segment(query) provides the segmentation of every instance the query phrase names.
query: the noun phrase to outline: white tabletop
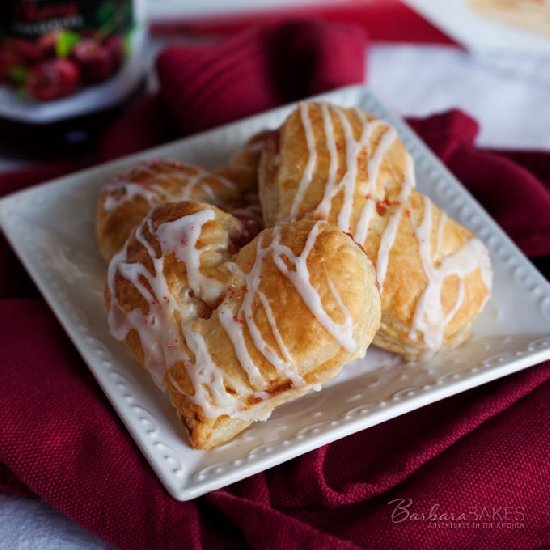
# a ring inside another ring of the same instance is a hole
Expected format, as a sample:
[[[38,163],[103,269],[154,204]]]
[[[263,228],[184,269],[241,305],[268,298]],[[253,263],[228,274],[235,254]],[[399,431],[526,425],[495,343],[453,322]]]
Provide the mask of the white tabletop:
[[[507,148],[550,149],[550,104],[548,100],[549,85],[538,79],[519,74],[507,67],[492,66],[485,60],[451,48],[408,46],[379,46],[370,48],[368,64],[368,85],[383,101],[404,115],[424,115],[456,107],[462,108],[477,118],[481,126],[479,145]],[[107,548],[106,543],[88,533],[45,503],[38,500],[0,494],[0,550],[38,549],[43,550],[92,549]],[[0,169],[5,169],[11,164],[9,159],[0,159]]]

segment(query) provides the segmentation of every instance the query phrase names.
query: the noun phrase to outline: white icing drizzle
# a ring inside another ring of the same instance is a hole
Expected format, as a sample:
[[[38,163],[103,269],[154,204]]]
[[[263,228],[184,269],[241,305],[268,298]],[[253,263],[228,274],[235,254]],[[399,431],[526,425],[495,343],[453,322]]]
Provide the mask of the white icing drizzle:
[[[115,338],[123,341],[131,330],[136,330],[139,336],[144,355],[144,364],[159,384],[162,380],[167,370],[177,362],[183,363],[186,367],[194,389],[194,395],[187,395],[191,401],[201,407],[207,417],[216,417],[222,414],[238,415],[240,406],[237,400],[225,388],[225,377],[223,371],[216,366],[209,354],[203,338],[197,331],[191,330],[189,325],[197,316],[192,306],[180,305],[170,291],[164,272],[165,253],[174,251],[179,258],[186,262],[186,273],[195,272],[195,266],[201,251],[182,253],[183,249],[195,248],[196,241],[203,225],[212,218],[209,214],[214,212],[206,210],[159,226],[164,237],[179,238],[185,230],[189,230],[185,238],[181,238],[177,248],[173,248],[174,242],[159,240],[163,252],[158,258],[153,248],[143,234],[143,228],[145,224],[150,234],[155,235],[150,217],[136,230],[135,237],[147,252],[153,266],[154,276],[142,263],[130,263],[126,261],[127,245],[113,257],[109,266],[107,281],[110,295],[110,305],[108,319],[110,330]],[[116,299],[115,286],[115,276],[117,272],[132,283],[147,303],[149,311],[144,315],[139,308],[126,313]],[[181,341],[182,336],[195,357],[193,362],[186,352]],[[205,282],[199,277],[195,281],[199,289]],[[167,228],[172,224],[176,224],[174,229]],[[220,284],[212,280],[215,288]],[[142,283],[144,279],[150,290]]]
[[[370,221],[374,212],[375,206],[374,198],[369,196],[372,192],[375,185],[385,156],[397,138],[397,133],[392,127],[388,126],[387,130],[382,136],[375,151],[369,154],[367,165],[368,173],[368,179],[366,187],[363,192],[367,200],[361,212],[354,234],[354,239],[359,243],[364,244],[367,237]]]
[[[215,192],[206,180],[212,178],[213,178],[224,187],[228,189],[235,189],[235,184],[226,178],[219,175],[207,172],[199,168],[193,167],[198,172],[187,178],[184,184],[185,186],[180,192],[186,195],[185,199],[178,196],[178,200],[185,200],[190,197],[192,192],[195,187],[199,186],[204,193],[214,200],[217,200]]]
[[[491,287],[491,271],[489,258],[485,246],[475,238],[471,239],[456,252],[443,258],[438,268],[434,266],[434,261],[440,251],[442,243],[444,228],[448,218],[445,214],[440,215],[435,252],[432,257],[431,240],[433,220],[431,201],[427,197],[423,197],[423,204],[424,212],[422,221],[418,226],[414,222],[414,216],[411,210],[412,222],[418,242],[420,259],[427,278],[427,284],[416,305],[412,326],[411,333],[422,332],[426,347],[430,350],[437,350],[442,346],[446,327],[463,305],[465,294],[465,277],[479,268],[485,285],[489,291]],[[455,304],[445,316],[443,312],[441,293],[445,279],[451,275],[459,276],[459,287]]]
[[[375,184],[381,168],[383,160],[398,137],[395,129],[389,125],[383,124],[387,129],[381,137],[375,150],[371,152],[369,150],[368,167],[368,178],[367,189],[365,189],[365,193],[371,192],[372,188]],[[376,127],[375,124],[378,121],[374,121],[369,125]]]
[[[245,146],[241,152],[241,153],[250,152],[261,152],[263,149],[264,145],[264,141],[260,139],[261,140],[250,142]]]
[[[243,328],[241,325],[242,322],[233,312],[225,300],[220,306],[217,311],[220,322],[233,345],[237,357],[242,367],[245,371],[251,384],[256,388],[260,389],[264,389],[267,384],[261,373],[254,363],[251,357],[245,342]]]
[[[163,180],[169,183],[175,179],[182,180],[181,184],[186,185],[186,189],[182,189],[182,193],[189,193],[189,190],[196,185],[201,185],[203,189],[210,186],[208,182],[203,180],[213,179],[227,189],[235,189],[235,184],[226,178],[216,173],[209,172],[200,167],[189,164],[182,164],[171,161],[163,161],[171,165],[173,169],[170,172],[156,171],[152,168],[153,164],[145,162],[139,165],[139,170],[147,172],[152,178]]]
[[[337,225],[343,232],[349,232],[353,210],[354,199],[357,192],[366,195],[372,192],[378,178],[383,160],[397,137],[396,131],[381,120],[368,121],[364,113],[354,108],[354,114],[362,123],[362,129],[359,139],[355,138],[352,125],[343,109],[325,104],[320,104],[325,136],[325,143],[329,153],[329,161],[328,174],[323,196],[314,213],[325,219],[329,219],[332,202],[338,193],[343,192],[342,203],[337,219]],[[300,104],[300,112],[308,148],[308,160],[292,206],[291,218],[295,217],[312,177],[317,155],[314,136],[309,115],[309,111],[306,104]],[[361,245],[365,242],[375,205],[369,199],[365,204],[354,232],[354,237]],[[332,114],[338,119],[343,131],[345,151],[345,172],[341,179],[337,180],[338,166],[338,151]],[[358,177],[359,157],[363,151],[367,151],[367,182],[357,181]],[[380,127],[386,128],[373,151],[370,146],[373,134]]]
[[[434,254],[434,258],[439,257],[443,240],[444,228],[447,222],[448,218],[447,214],[445,212],[441,212],[439,221],[437,238],[436,241],[436,248]],[[412,215],[414,220],[414,212],[411,212],[411,217]]]
[[[338,168],[338,154],[334,130],[334,126],[331,115],[329,106],[325,104],[321,104],[321,109],[323,117],[326,145],[329,152],[329,164],[328,179],[326,184],[324,196],[321,202],[317,207],[316,211],[326,218],[330,213],[330,202],[333,196],[332,192],[335,185]]]
[[[256,348],[276,370],[289,378],[294,387],[304,387],[304,381],[298,373],[294,362],[283,342],[282,337],[275,321],[274,316],[266,296],[259,289],[263,265],[271,251],[271,247],[262,248],[263,237],[259,236],[257,245],[255,262],[250,272],[244,276],[246,287],[246,294],[240,309],[239,313],[246,324],[250,336]],[[270,328],[279,348],[279,353],[266,342],[254,318],[254,298],[258,296],[264,308]]]
[[[274,336],[285,361],[288,365],[292,365],[293,361],[287,348],[277,327],[275,318],[268,299],[262,291],[258,291],[258,295],[262,304],[271,329]],[[291,377],[293,376],[291,373]]]
[[[223,176],[208,172],[198,167],[186,165],[186,170],[193,170],[193,174],[184,171],[177,164],[171,172],[157,172],[147,163],[139,164],[139,170],[147,173],[158,182],[163,181],[170,183],[176,180],[180,182],[182,187],[176,192],[167,189],[158,184],[148,183],[139,183],[117,180],[108,184],[104,188],[107,192],[102,206],[107,213],[117,209],[126,203],[131,201],[136,197],[142,197],[151,208],[163,202],[170,201],[174,202],[195,199],[193,192],[195,188],[199,187],[209,201],[216,203],[218,198],[210,182],[215,181],[227,189],[235,189],[235,184]]]
[[[317,155],[313,130],[309,116],[309,109],[307,103],[301,102],[299,106],[300,114],[305,133],[308,151],[308,157],[305,169],[297,189],[291,208],[290,215],[291,219],[295,219],[304,195],[311,182],[315,165],[317,159]]]
[[[164,191],[159,185],[142,185],[130,182],[119,182],[117,181],[104,186],[110,192],[106,196],[103,205],[104,211],[109,212],[115,210],[124,204],[131,201],[136,197],[141,197],[150,205],[158,203],[158,197],[163,195]]]
[[[186,267],[187,285],[197,295],[202,295],[208,301],[213,301],[223,293],[225,286],[216,280],[203,275],[200,269],[200,255],[207,248],[200,249],[196,246],[204,224],[215,219],[214,210],[206,209],[189,216],[185,216],[174,221],[162,224],[156,229],[163,256],[173,252],[178,259],[184,263]]]
[[[319,230],[320,222],[317,222],[310,232],[303,250],[299,256],[295,256],[290,248],[280,243],[280,227],[275,227],[273,234],[273,241],[270,247],[273,251],[273,260],[278,268],[293,284],[308,308],[318,321],[344,349],[350,353],[354,352],[358,348],[353,336],[353,319],[338,295],[337,302],[338,306],[345,319],[344,324],[339,324],[333,321],[323,308],[319,293],[311,283],[307,263],[307,258],[315,243]],[[294,271],[290,270],[283,258],[294,267]],[[336,291],[331,284],[331,291],[336,299]]]
[[[361,211],[353,236],[355,240],[361,244],[366,242],[370,222],[374,213],[375,205],[368,195],[374,190],[384,159],[397,138],[397,132],[384,122],[379,120],[368,121],[364,113],[355,108],[354,113],[362,123],[362,130],[359,139],[355,138],[352,126],[345,111],[337,107],[321,104],[326,146],[329,153],[329,161],[328,174],[323,197],[314,213],[324,218],[329,219],[332,201],[339,192],[343,192],[342,205],[338,214],[337,225],[343,232],[349,232],[351,223],[355,193],[368,197]],[[381,238],[376,264],[378,281],[382,289],[387,272],[390,252],[393,246],[404,207],[414,183],[414,168],[412,159],[407,152],[406,157],[405,176],[395,210],[391,216]],[[300,114],[305,133],[308,150],[308,159],[292,205],[291,218],[295,217],[312,177],[317,155],[314,136],[307,104],[301,103]],[[339,121],[343,131],[346,160],[346,170],[342,178],[337,182],[338,162],[338,154],[332,112]],[[360,154],[367,149],[367,181],[358,183],[358,168]],[[375,148],[369,148],[374,131],[381,127],[386,128]]]
[[[339,109],[335,109],[335,113],[340,121],[345,137],[346,163],[346,170],[341,180],[337,182],[335,176],[337,165],[337,156],[333,155],[336,148],[333,124],[329,110],[323,105],[322,111],[325,124],[326,141],[329,145],[330,157],[329,178],[325,185],[325,195],[315,211],[325,217],[329,216],[332,199],[339,191],[343,192],[342,206],[338,214],[338,227],[344,231],[349,231],[358,164],[357,163],[359,153],[366,146],[370,134],[368,125],[363,125],[362,133],[358,143],[354,138],[353,129],[345,113]]]
[[[126,246],[114,256],[109,266],[108,275],[108,281],[111,303],[108,319],[111,331],[117,339],[124,340],[131,329],[135,329],[140,336],[146,365],[158,383],[162,380],[164,372],[164,365],[168,356],[171,363],[184,358],[177,356],[178,346],[173,345],[180,340],[177,328],[167,323],[161,310],[166,306],[172,308],[177,306],[169,291],[166,280],[162,274],[164,265],[164,258],[156,258],[154,251],[148,242],[144,237],[141,226],[136,232],[135,237],[144,247],[152,259],[155,275],[151,274],[141,263],[126,263]],[[138,308],[126,315],[114,298],[114,278],[117,271],[125,278],[131,281],[149,305],[148,313],[144,316]],[[151,290],[144,285],[142,280],[146,281]]]
[[[407,152],[406,159],[405,176],[398,199],[398,204],[396,209],[388,221],[381,238],[376,260],[377,278],[382,293],[388,266],[390,253],[396,238],[398,228],[406,202],[414,185],[414,168],[412,159]]]
[[[195,356],[194,365],[188,369],[194,386],[195,394],[191,397],[192,401],[201,406],[205,415],[210,418],[216,417],[222,414],[238,416],[240,406],[236,398],[226,390],[224,373],[213,361],[203,337],[199,332],[191,330],[188,326],[183,325],[182,330],[187,344]]]
[[[230,269],[237,274],[244,275],[246,293],[239,312],[235,315],[224,310],[222,324],[227,327],[237,355],[242,364],[247,364],[252,371],[252,363],[244,338],[243,330],[245,325],[255,347],[275,369],[289,379],[294,387],[304,387],[304,381],[298,373],[293,359],[284,342],[267,296],[260,290],[261,276],[264,264],[270,256],[279,270],[290,280],[308,308],[324,328],[349,352],[355,351],[356,344],[353,338],[353,320],[331,280],[328,286],[345,320],[342,325],[337,324],[329,317],[324,309],[318,292],[311,283],[307,266],[307,259],[315,243],[319,229],[319,222],[311,230],[303,250],[299,256],[295,256],[290,249],[280,242],[280,227],[274,228],[271,245],[263,247],[263,236],[258,237],[255,261],[249,273],[245,276],[236,264],[229,263]],[[263,307],[270,329],[278,348],[274,349],[267,343],[255,319],[254,303],[257,296]],[[295,267],[295,271],[289,270],[285,260]]]
[[[367,199],[362,209],[359,220],[354,233],[354,240],[360,244],[364,244],[366,240],[371,219],[374,212],[375,206],[375,201],[367,198]]]

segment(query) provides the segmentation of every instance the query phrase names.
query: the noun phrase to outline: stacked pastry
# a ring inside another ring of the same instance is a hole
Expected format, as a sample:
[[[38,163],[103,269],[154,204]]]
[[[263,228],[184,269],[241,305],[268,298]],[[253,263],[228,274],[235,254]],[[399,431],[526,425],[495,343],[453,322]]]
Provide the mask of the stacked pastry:
[[[337,375],[344,365],[365,354],[370,342],[410,358],[464,341],[490,293],[491,271],[487,250],[474,237],[414,189],[414,172],[411,158],[390,126],[358,110],[303,102],[277,131],[256,136],[224,167],[211,172],[171,161],[151,161],[130,170],[102,188],[98,208],[98,237],[102,254],[110,261],[105,292],[110,330],[166,390],[188,432],[192,446],[207,449],[229,440],[255,420],[266,418],[276,405],[315,389]]]

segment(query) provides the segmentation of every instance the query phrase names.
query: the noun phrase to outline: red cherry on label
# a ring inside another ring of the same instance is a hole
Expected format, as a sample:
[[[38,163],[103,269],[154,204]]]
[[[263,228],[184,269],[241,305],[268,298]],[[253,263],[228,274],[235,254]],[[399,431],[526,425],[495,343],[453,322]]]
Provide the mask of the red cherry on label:
[[[115,65],[113,57],[107,47],[94,41],[89,39],[85,39],[76,44],[71,53],[71,57],[78,65],[80,70],[82,81],[89,84],[96,84],[102,82],[111,76],[115,69]]]
[[[25,64],[22,59],[18,54],[8,50],[2,49],[0,51],[0,83],[11,83],[10,70],[15,67],[19,67]]]
[[[38,45],[41,55],[43,59],[48,58],[54,58],[56,55],[56,46],[58,41],[59,35],[59,31],[52,31],[41,36],[38,41]]]
[[[39,61],[41,57],[41,53],[38,44],[24,39],[13,37],[9,37],[4,39],[4,48],[12,52],[20,57],[26,65],[31,65]]]
[[[244,214],[233,214],[241,223],[243,230],[239,238],[234,241],[238,247],[242,247],[249,243],[261,230],[261,227],[257,221],[250,217]]]
[[[125,55],[124,43],[123,38],[119,35],[110,35],[104,40],[103,44],[109,51],[112,57],[115,68],[118,68],[122,63],[124,59]]]
[[[33,68],[27,77],[25,85],[29,94],[37,100],[46,101],[57,99],[72,94],[77,90],[79,83],[79,73],[78,68],[71,60],[58,59],[44,61]]]
[[[93,40],[97,33],[97,29],[90,28],[88,29],[82,29],[80,32],[81,37],[84,39],[88,39]]]

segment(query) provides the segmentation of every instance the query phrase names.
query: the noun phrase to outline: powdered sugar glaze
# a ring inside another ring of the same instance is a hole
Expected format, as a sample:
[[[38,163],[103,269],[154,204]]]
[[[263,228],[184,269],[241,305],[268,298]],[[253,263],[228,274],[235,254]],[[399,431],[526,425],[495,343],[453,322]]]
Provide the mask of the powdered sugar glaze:
[[[157,161],[149,161],[138,164],[139,172],[150,175],[157,183],[138,183],[132,180],[131,174],[121,176],[104,187],[105,191],[103,202],[103,207],[106,212],[111,212],[138,197],[144,200],[150,208],[167,201],[174,201],[192,200],[198,193],[202,197],[216,204],[219,199],[212,183],[216,183],[222,188],[235,190],[235,183],[218,174],[208,172],[199,167],[174,163],[169,164],[173,169],[168,172],[153,171],[151,164]],[[174,192],[169,185],[168,188],[158,185],[164,181],[169,184],[178,183],[180,188]]]

